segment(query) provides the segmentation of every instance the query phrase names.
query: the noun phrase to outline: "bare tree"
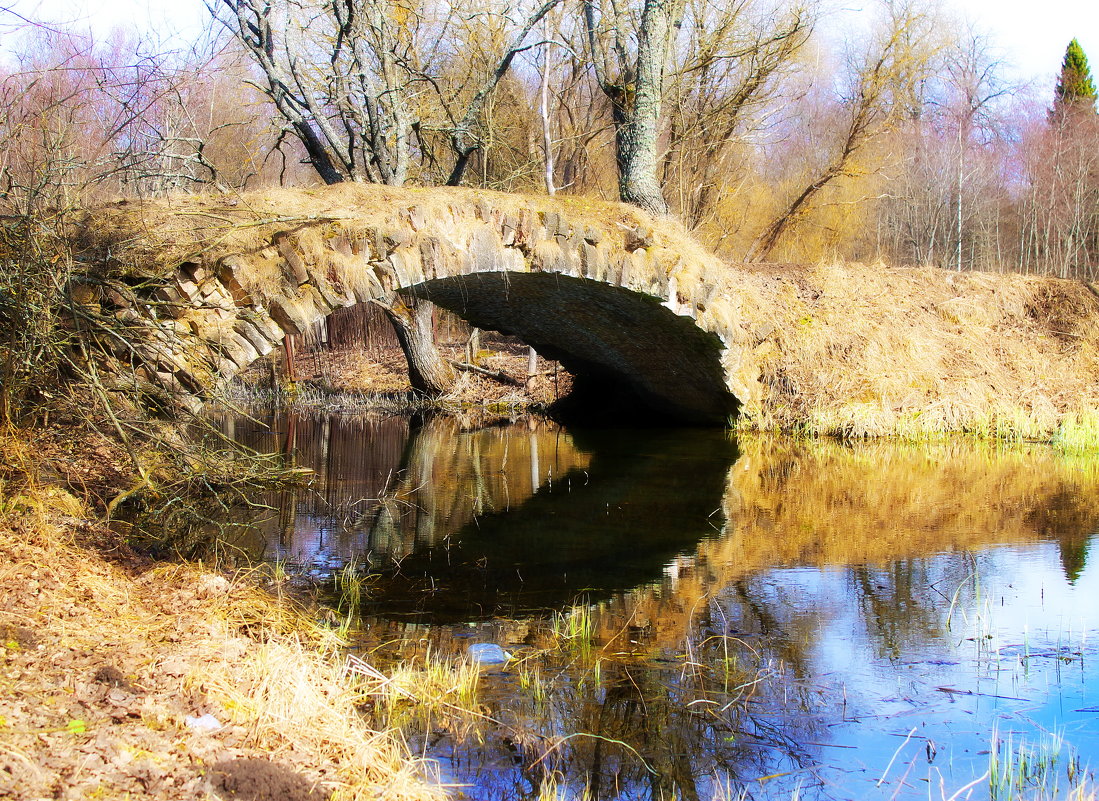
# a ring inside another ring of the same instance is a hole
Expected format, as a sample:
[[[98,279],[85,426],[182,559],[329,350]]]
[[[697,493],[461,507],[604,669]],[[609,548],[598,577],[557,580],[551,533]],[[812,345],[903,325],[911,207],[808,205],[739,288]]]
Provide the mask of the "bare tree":
[[[817,174],[790,200],[757,238],[746,255],[747,261],[764,261],[769,257],[783,235],[806,211],[819,192],[838,178],[848,175],[856,155],[870,143],[919,110],[919,93],[937,51],[934,20],[908,0],[885,0],[883,24],[858,62],[853,65],[851,87],[844,101],[846,119],[841,137]]]
[[[685,7],[684,0],[644,0],[640,13],[606,0],[584,0],[584,15],[594,71],[598,84],[610,102],[615,133],[619,194],[622,201],[636,205],[653,214],[666,214],[669,210],[656,174],[659,166],[658,141],[667,64],[673,39],[682,19]]]
[[[413,22],[397,3],[338,0],[323,4],[294,0],[224,0],[209,10],[220,18],[246,48],[263,74],[264,84],[258,86],[267,95],[293,135],[301,142],[314,169],[327,185],[353,179],[400,186],[407,179],[412,112],[409,107],[412,57]]]
[[[1003,64],[992,56],[988,38],[970,29],[944,49],[938,73],[929,83],[928,99],[920,115],[904,120],[892,138],[892,147],[904,157],[878,212],[879,231],[883,229],[890,257],[902,261],[951,266],[957,269],[998,267],[1003,254],[998,229],[1002,209],[1008,202],[1003,176],[1007,155],[1003,104],[1017,91],[1001,77]]]
[[[456,156],[455,165],[446,183],[453,186],[460,185],[471,155],[483,147],[483,139],[475,130],[484,112],[486,102],[510,68],[515,56],[525,49],[525,41],[530,33],[561,0],[547,0],[531,13],[506,46],[502,55],[469,101],[465,112],[454,126],[450,137],[451,145]]]
[[[661,182],[688,227],[695,228],[713,213],[713,201],[720,188],[730,183],[736,168],[731,159],[767,116],[765,108],[778,92],[788,97],[791,91],[778,80],[787,76],[797,64],[796,57],[812,31],[812,16],[805,4],[783,8],[752,0],[716,3],[711,0],[689,0],[676,44],[677,60],[669,80],[666,142],[661,166]]]
[[[472,93],[466,94],[442,86],[448,58],[447,46],[470,20],[483,22],[488,12],[442,4],[428,12],[396,0],[222,0],[212,9],[247,49],[264,76],[262,87],[291,132],[301,142],[320,178],[329,184],[350,180],[401,186],[410,178],[415,138],[428,130],[445,129],[456,160],[446,183],[460,184],[471,156],[484,145],[478,125],[489,98],[509,70],[516,55],[526,49],[529,33],[560,0],[548,0],[526,12],[516,8],[518,22],[507,13],[493,13],[512,29]]]

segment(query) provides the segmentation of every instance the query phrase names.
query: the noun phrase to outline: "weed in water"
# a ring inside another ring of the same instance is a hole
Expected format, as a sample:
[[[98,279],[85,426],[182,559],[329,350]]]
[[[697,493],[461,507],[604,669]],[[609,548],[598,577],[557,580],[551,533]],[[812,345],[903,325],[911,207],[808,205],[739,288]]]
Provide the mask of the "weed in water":
[[[559,648],[566,648],[581,656],[586,656],[590,654],[593,646],[594,630],[591,608],[585,605],[578,604],[554,615],[552,622],[552,633],[557,643]]]
[[[538,666],[528,666],[529,660],[522,660],[517,665],[517,676],[520,689],[531,698],[538,709],[543,709],[548,698],[548,683]]]
[[[388,677],[377,675],[363,684],[362,692],[375,700],[375,713],[385,727],[399,727],[443,716],[455,721],[470,720],[479,715],[478,686],[480,671],[477,663],[461,659],[449,659],[428,651],[422,659],[399,663],[391,669]]]
[[[1062,795],[1064,781],[1069,791],[1076,789],[1081,779],[1079,757],[1068,748],[1060,735],[1054,733],[1042,735],[1037,743],[1031,743],[1021,736],[1017,741],[1011,733],[1004,740],[995,732],[989,758],[989,792],[991,801],[1013,801],[1020,798],[1035,799],[1056,798]]]

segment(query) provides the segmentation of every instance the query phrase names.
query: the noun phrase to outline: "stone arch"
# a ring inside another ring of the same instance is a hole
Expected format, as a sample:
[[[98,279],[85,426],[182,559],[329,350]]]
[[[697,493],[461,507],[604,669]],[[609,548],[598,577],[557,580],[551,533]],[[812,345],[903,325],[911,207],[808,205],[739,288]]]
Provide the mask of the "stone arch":
[[[387,187],[342,185],[313,191],[278,191],[239,199],[191,198],[116,204],[90,213],[81,241],[87,257],[142,288],[124,311],[142,333],[137,348],[143,380],[195,398],[272,351],[287,333],[299,334],[334,310],[369,301],[390,301],[399,296],[426,298],[457,312],[478,326],[515,333],[551,358],[560,359],[595,394],[626,387],[629,397],[663,415],[700,423],[724,423],[736,411],[739,395],[730,376],[740,361],[725,348],[727,322],[719,296],[724,267],[670,222],[654,221],[635,209],[619,205],[455,190],[399,190]]]

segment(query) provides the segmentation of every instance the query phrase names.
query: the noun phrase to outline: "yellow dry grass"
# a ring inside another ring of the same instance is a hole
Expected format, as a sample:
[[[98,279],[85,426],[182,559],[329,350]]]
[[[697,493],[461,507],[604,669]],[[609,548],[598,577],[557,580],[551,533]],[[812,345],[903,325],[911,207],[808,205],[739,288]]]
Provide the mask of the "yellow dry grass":
[[[878,265],[824,264],[809,268],[790,267],[747,270],[737,274],[727,290],[731,354],[748,396],[740,426],[749,430],[791,431],[851,437],[888,435],[917,439],[961,431],[992,437],[1046,440],[1057,437],[1066,447],[1086,446],[1099,404],[1099,300],[1081,283],[1030,276],[950,272],[934,269],[893,269]]]
[[[139,571],[113,564],[74,542],[73,533],[92,526],[80,501],[66,492],[25,486],[19,495],[4,495],[0,524],[0,629],[19,633],[0,646],[5,671],[0,693],[0,796],[8,798],[68,797],[197,799],[209,797],[204,775],[211,764],[226,759],[259,757],[286,765],[333,799],[438,799],[444,794],[425,780],[423,769],[393,732],[371,730],[357,708],[375,688],[346,669],[339,640],[292,604],[279,602],[244,575],[232,581],[194,566],[172,565]],[[224,725],[220,731],[205,734],[186,725],[186,717],[210,713]],[[127,686],[112,688],[97,677],[105,665],[118,670]]]

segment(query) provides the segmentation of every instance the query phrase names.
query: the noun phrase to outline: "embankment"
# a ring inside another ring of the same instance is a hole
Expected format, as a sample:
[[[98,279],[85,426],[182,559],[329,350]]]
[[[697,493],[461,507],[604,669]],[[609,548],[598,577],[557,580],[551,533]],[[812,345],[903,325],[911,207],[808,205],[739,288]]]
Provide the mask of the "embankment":
[[[673,221],[650,219],[634,208],[579,198],[524,197],[480,190],[387,188],[355,185],[313,190],[276,190],[235,198],[179,197],[158,201],[120,203],[89,212],[74,235],[88,279],[73,282],[86,314],[118,318],[137,342],[137,378],[178,394],[201,393],[273,350],[286,333],[300,331],[342,307],[418,291],[429,282],[452,281],[469,293],[478,292],[477,276],[505,273],[508,281],[530,272],[569,276],[585,304],[542,320],[536,335],[555,344],[563,363],[588,371],[606,386],[631,383],[685,399],[695,391],[712,421],[733,394],[739,403],[739,424],[745,428],[853,436],[897,435],[915,437],[954,432],[1092,444],[1099,412],[1099,298],[1083,283],[1038,277],[863,265],[738,265],[719,261]],[[724,345],[719,364],[701,364],[713,354],[667,347],[685,329],[603,309],[608,283],[639,296],[654,296],[676,314],[694,320],[705,341]],[[510,309],[510,325],[520,337],[528,309]]]
[[[277,595],[278,585],[245,575],[233,580],[195,566],[154,563],[136,556],[75,495],[35,480],[58,471],[39,452],[50,447],[5,435],[0,441],[0,649],[0,797],[9,799],[142,798],[182,801],[213,797],[292,801],[381,798],[420,801],[444,797],[442,791],[425,783],[420,765],[393,733],[372,730],[359,710],[372,696],[369,683],[346,672],[338,636]],[[59,468],[74,473],[96,473],[96,466],[69,454]],[[20,478],[13,469],[18,462],[35,468]]]
[[[743,400],[741,426],[751,430],[792,431],[841,436],[902,436],[919,438],[953,431],[1021,439],[1056,440],[1069,447],[1094,447],[1099,426],[1099,298],[1083,283],[1035,276],[950,272],[938,269],[826,264],[810,267],[788,265],[732,266],[725,294],[730,323],[730,372],[733,388]]]

